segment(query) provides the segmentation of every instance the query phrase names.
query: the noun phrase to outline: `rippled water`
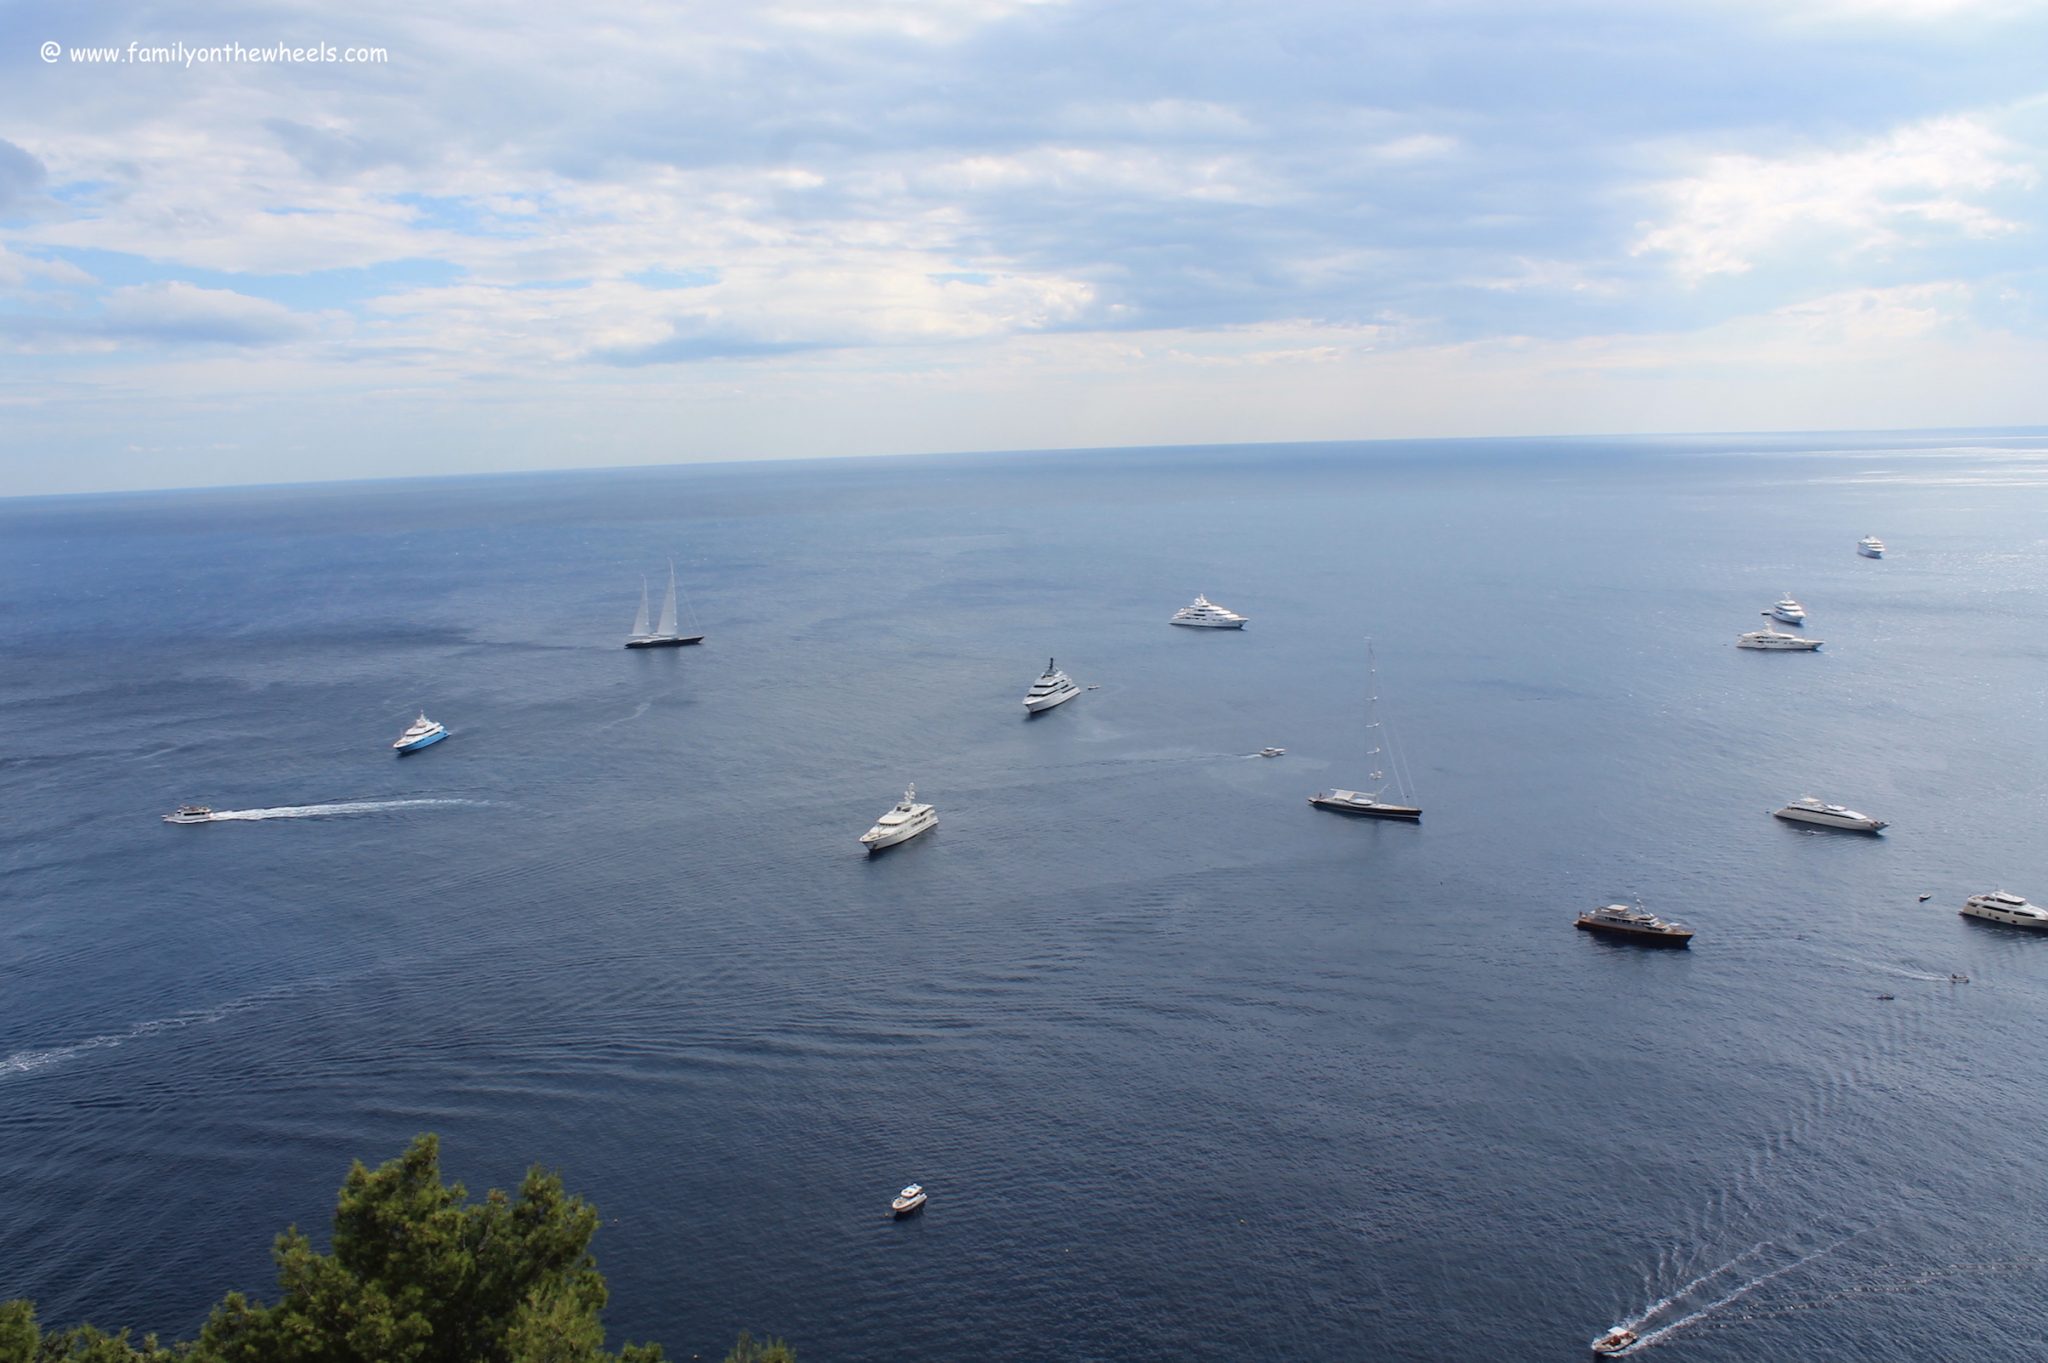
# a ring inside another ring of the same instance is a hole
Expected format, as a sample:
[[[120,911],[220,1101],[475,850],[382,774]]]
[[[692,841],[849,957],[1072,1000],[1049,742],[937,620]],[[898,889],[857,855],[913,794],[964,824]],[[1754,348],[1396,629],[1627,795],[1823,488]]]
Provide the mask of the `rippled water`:
[[[349,1158],[387,1159],[417,1130],[441,1131],[449,1170],[480,1190],[542,1161],[601,1206],[613,1336],[658,1338],[679,1358],[722,1350],[741,1326],[790,1336],[807,1359],[1580,1358],[1595,1333],[1634,1320],[1660,1358],[2015,1359],[2048,1337],[2048,1223],[2037,1148],[2048,1110],[2048,942],[1958,918],[1963,896],[1999,885],[2046,899],[2048,450],[2038,438],[1542,441],[829,463],[0,502],[0,1296],[33,1295],[46,1317],[187,1333],[227,1288],[270,1289],[269,1238],[288,1221],[322,1227]],[[1420,784],[1421,827],[1357,823],[1309,809],[1308,793],[1365,780],[1360,704],[1370,634],[1389,723]],[[623,651],[641,579],[674,557],[708,642],[697,650]],[[1631,895],[1698,930],[1690,953],[1631,951],[1571,930],[1581,907]],[[942,813],[939,831],[870,861],[854,840],[912,779]],[[1737,653],[1731,641],[1786,590],[1808,604],[1818,655]],[[1766,812],[1808,792],[1890,818],[1882,840],[1797,831]],[[1018,702],[1048,655],[1094,691],[1031,721]],[[1253,618],[1242,635],[1172,630],[1164,618],[1199,591]],[[402,760],[387,745],[423,706],[452,736]],[[932,1190],[921,1217],[891,1222],[886,1200],[913,1178]],[[239,813],[220,826],[163,825],[182,801]],[[1893,546],[1881,563],[1853,553],[1872,531]]]

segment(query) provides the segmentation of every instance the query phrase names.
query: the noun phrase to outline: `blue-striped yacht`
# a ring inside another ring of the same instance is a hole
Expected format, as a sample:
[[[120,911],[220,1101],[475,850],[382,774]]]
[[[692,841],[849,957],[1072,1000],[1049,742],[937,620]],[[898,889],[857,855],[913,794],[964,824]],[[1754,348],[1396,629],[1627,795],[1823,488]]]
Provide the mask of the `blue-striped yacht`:
[[[429,720],[422,711],[414,723],[406,729],[391,746],[401,755],[416,751],[439,741],[447,736],[447,732],[441,723]]]

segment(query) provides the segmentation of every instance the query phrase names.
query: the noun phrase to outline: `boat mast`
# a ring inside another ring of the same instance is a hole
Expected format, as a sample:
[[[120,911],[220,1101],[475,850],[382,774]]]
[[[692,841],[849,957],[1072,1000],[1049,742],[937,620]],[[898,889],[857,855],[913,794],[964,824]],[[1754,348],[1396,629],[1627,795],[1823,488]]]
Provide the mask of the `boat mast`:
[[[659,628],[660,637],[672,638],[677,635],[677,589],[674,565],[671,559],[668,586],[664,601]]]
[[[644,637],[648,635],[650,614],[649,604],[649,583],[643,574],[643,593],[633,628],[633,636]]]

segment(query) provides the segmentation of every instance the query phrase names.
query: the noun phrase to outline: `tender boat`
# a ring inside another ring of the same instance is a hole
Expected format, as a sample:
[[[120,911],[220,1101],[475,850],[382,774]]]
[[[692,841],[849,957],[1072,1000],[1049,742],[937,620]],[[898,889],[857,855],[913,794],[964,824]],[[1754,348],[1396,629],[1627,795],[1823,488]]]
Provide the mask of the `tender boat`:
[[[1171,624],[1192,627],[1226,629],[1242,629],[1248,618],[1208,601],[1204,595],[1198,595],[1192,604],[1177,611],[1170,619]]]
[[[1583,913],[1576,919],[1575,926],[1583,930],[1619,937],[1649,945],[1686,947],[1694,933],[1678,923],[1665,920],[1645,911],[1638,905],[1609,904]]]
[[[1960,911],[1962,915],[2034,930],[2048,930],[2048,910],[2031,904],[2021,896],[2004,891],[1994,891],[1971,896]]]
[[[214,821],[215,817],[214,811],[209,807],[201,805],[181,805],[175,812],[161,816],[164,822],[175,824],[195,824]]]
[[[428,719],[422,711],[416,720],[391,746],[401,755],[423,748],[439,741],[448,735],[443,724]]]
[[[1862,556],[1873,559],[1880,559],[1884,556],[1886,547],[1881,539],[1871,534],[1858,542],[1858,553]]]
[[[898,1218],[907,1216],[921,1209],[927,1200],[927,1194],[920,1184],[912,1184],[905,1187],[891,1202],[892,1213]]]
[[[1634,1331],[1618,1327],[1605,1335],[1593,1341],[1590,1347],[1594,1354],[1608,1357],[1619,1356],[1635,1346],[1639,1341],[1639,1337]]]
[[[683,635],[678,631],[678,590],[674,566],[672,561],[669,566],[669,580],[658,626],[649,630],[649,590],[647,581],[643,576],[643,593],[631,635],[624,646],[629,649],[641,649],[675,647],[702,643],[702,633]]]
[[[1774,816],[1781,820],[1847,831],[1877,833],[1888,826],[1888,822],[1838,805],[1825,803],[1815,797],[1805,796],[1775,811]]]
[[[916,802],[914,785],[907,788],[902,800],[890,810],[884,813],[859,840],[871,854],[903,842],[936,826],[938,821],[933,805]]]
[[[1080,694],[1080,690],[1064,672],[1057,669],[1054,659],[1049,659],[1047,669],[1032,686],[1022,701],[1027,712],[1035,714],[1063,703]]]
[[[1819,649],[1824,641],[1809,638],[1767,626],[1763,629],[1740,634],[1736,642],[1737,648],[1772,651],[1814,651]]]
[[[1804,606],[1788,593],[1773,605],[1770,612],[1771,617],[1785,624],[1802,625],[1808,616]]]

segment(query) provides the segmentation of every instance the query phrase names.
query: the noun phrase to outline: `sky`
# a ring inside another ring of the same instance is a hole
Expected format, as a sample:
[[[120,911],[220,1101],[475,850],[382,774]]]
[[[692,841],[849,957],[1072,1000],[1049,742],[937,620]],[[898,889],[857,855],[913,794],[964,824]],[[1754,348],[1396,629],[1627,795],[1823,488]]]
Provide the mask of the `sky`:
[[[398,475],[942,451],[1487,435],[2041,425],[2048,395],[2048,5],[2024,0],[1236,0],[857,0],[257,3],[11,0],[0,6],[0,495]],[[278,46],[363,59],[278,61]]]

